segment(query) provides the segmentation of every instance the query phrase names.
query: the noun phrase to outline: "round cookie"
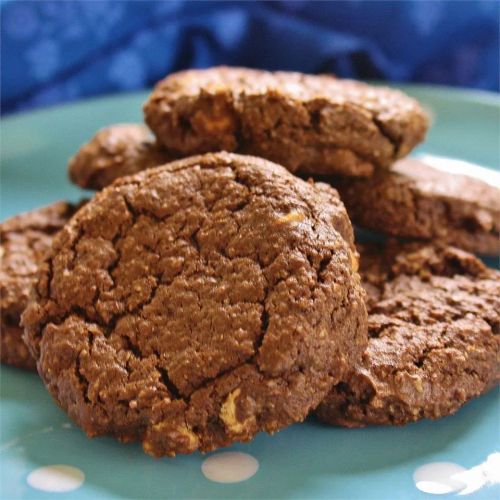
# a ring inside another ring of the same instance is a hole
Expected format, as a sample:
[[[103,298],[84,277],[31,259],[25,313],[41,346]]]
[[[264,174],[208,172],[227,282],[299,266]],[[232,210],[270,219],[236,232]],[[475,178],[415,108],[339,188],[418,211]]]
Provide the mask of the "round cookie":
[[[361,354],[366,345],[366,312],[359,278],[350,222],[336,192],[329,185],[305,183],[279,166],[258,158],[222,153],[193,157],[117,180],[94,197],[69,223],[55,240],[37,288],[37,297],[22,316],[28,343],[37,360],[38,370],[52,395],[89,436],[110,434],[124,441],[140,439],[146,452],[154,456],[212,450],[238,441],[247,441],[260,431],[274,432],[306,417]]]
[[[81,187],[98,190],[110,184],[117,178],[136,173],[151,167],[160,165],[172,160],[174,156],[158,146],[147,127],[137,124],[117,124],[102,129],[95,134],[87,144],[83,145],[70,160],[68,166],[68,173],[71,181]]]
[[[331,184],[339,191],[354,224],[394,236],[424,239],[440,239],[447,243],[469,251],[490,255],[498,255],[500,251],[500,189],[477,178],[445,172],[414,159],[405,159],[395,163],[390,170],[376,172],[373,177],[365,179],[342,177],[330,179]]]
[[[50,246],[54,235],[58,232],[74,213],[76,207],[63,201],[19,215],[0,223],[0,243],[1,255],[0,278],[0,314],[1,344],[0,359],[2,363],[16,366],[20,368],[35,370],[35,362],[22,338],[23,331],[20,325],[21,315],[26,306],[32,286],[36,279],[38,267]]]
[[[367,292],[369,342],[361,362],[341,383],[334,387],[317,411],[318,417],[325,422],[348,427],[359,427],[371,424],[386,425],[401,425],[425,418],[435,419],[454,413],[469,400],[480,395],[500,382],[500,272],[488,268],[473,255],[450,246],[402,244],[391,242],[386,246],[360,246],[362,280]]]
[[[269,72],[242,68],[216,67],[210,69],[185,71],[173,74],[158,83],[144,107],[145,120],[160,142],[170,150],[182,155],[222,150],[254,154],[282,164],[291,171],[325,174],[333,173],[356,176],[371,175],[375,169],[387,167],[397,158],[405,156],[417,144],[423,140],[428,126],[427,115],[415,100],[396,90],[370,86],[360,82],[337,79],[331,76],[316,76],[290,72]]]

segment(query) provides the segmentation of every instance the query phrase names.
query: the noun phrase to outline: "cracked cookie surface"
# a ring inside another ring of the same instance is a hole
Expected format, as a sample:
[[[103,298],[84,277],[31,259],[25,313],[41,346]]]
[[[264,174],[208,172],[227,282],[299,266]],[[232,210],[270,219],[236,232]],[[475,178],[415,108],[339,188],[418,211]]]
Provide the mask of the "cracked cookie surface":
[[[439,239],[469,251],[490,255],[498,255],[500,251],[500,189],[473,177],[443,172],[420,161],[412,159],[405,159],[395,163],[390,170],[377,172],[371,178],[357,179],[341,177],[328,180],[339,191],[354,224],[367,228],[381,231],[392,236],[426,239]]]
[[[0,292],[1,362],[7,364],[31,370],[35,370],[35,362],[22,338],[23,331],[20,325],[21,315],[26,306],[31,288],[35,281],[39,264],[50,247],[54,236],[70,218],[76,210],[75,206],[65,202],[58,202],[51,205],[18,215],[0,223],[0,243],[1,255],[0,278]]]
[[[325,184],[305,183],[279,166],[258,158],[221,153],[189,158],[119,180],[96,195],[58,235],[37,287],[38,296],[23,315],[28,342],[37,360],[39,372],[53,397],[90,436],[110,434],[122,440],[141,440],[146,453],[157,456],[212,450],[239,441],[247,441],[260,431],[274,432],[306,417],[361,354],[366,345],[366,308],[358,276],[351,224],[335,190]]]
[[[417,101],[396,90],[370,86],[360,82],[337,79],[331,76],[317,76],[288,72],[270,72],[241,68],[217,67],[211,69],[185,71],[173,74],[158,83],[144,106],[145,120],[160,142],[170,150],[182,155],[222,150],[253,154],[278,162],[293,172],[363,176],[371,175],[376,169],[388,167],[393,161],[408,154],[414,146],[423,140],[428,126],[428,118]]]
[[[151,133],[144,125],[136,124],[117,124],[99,130],[88,143],[84,144],[70,160],[68,166],[68,175],[72,182],[83,188],[99,190],[109,185],[117,178],[137,173],[151,167],[158,166],[174,159],[174,155],[169,153],[158,145]]]
[[[367,296],[369,342],[360,364],[341,383],[334,387],[317,411],[319,418],[328,423],[350,427],[357,427],[373,424],[401,425],[424,418],[439,418],[453,413],[470,399],[476,397],[498,384],[500,377],[500,272],[488,268],[473,255],[453,247],[409,244],[405,246],[390,241],[385,248],[379,245],[360,245],[361,263],[360,272]]]

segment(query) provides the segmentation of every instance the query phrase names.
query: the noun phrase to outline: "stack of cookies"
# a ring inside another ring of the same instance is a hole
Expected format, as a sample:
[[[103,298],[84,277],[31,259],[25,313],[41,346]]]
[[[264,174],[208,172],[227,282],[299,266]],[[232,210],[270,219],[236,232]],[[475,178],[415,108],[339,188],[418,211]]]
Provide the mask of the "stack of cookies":
[[[54,399],[89,436],[111,435],[122,441],[141,440],[144,450],[155,457],[212,450],[240,441],[249,441],[260,431],[273,433],[314,413],[324,422],[350,427],[378,424],[400,425],[420,419],[443,417],[498,384],[500,377],[500,272],[486,267],[472,252],[495,255],[499,252],[500,200],[498,189],[475,179],[443,173],[415,160],[403,159],[425,136],[429,121],[419,103],[400,92],[331,77],[233,68],[215,68],[174,74],[158,83],[144,107],[146,125],[114,125],[98,132],[69,162],[69,178],[81,187],[98,191],[93,198],[76,206],[63,201],[13,218],[1,224],[3,264],[0,277],[1,289],[2,362],[30,369],[36,368]],[[352,223],[394,237],[385,243],[354,243]]]

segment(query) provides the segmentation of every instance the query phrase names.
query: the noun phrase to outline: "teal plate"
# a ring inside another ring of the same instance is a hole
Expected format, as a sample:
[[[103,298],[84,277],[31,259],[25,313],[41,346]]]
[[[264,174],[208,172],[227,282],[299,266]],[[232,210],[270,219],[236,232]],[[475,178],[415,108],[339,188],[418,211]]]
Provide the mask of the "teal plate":
[[[137,443],[124,445],[107,438],[89,440],[53,403],[35,374],[1,367],[0,497],[5,499],[28,498],[102,499],[115,498],[275,498],[410,499],[429,498],[439,494],[444,497],[500,498],[500,478],[499,398],[497,389],[468,404],[456,414],[435,422],[424,421],[401,428],[374,428],[351,430],[324,426],[312,418],[304,424],[292,426],[272,437],[261,433],[251,444],[239,445],[207,455],[198,454],[158,460],[145,456]],[[1,219],[61,199],[77,200],[85,194],[69,184],[66,175],[66,163],[69,156],[100,127],[113,123],[140,120],[145,93],[98,99],[17,116],[3,120],[1,159]],[[426,142],[416,153],[453,157],[500,170],[500,99],[492,94],[427,87],[405,87],[406,91],[420,99],[432,114],[434,123]]]

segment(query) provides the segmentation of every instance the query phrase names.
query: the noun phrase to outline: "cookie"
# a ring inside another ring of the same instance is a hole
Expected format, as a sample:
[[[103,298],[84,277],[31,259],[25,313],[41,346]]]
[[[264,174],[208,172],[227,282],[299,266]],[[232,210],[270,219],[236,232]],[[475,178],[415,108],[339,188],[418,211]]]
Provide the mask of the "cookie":
[[[38,266],[51,244],[54,235],[59,231],[72,215],[76,209],[73,205],[65,202],[58,202],[51,205],[16,216],[5,221],[0,224],[0,243],[1,255],[0,278],[0,305],[1,347],[0,359],[2,363],[16,366],[20,368],[35,369],[35,362],[22,339],[22,329],[20,325],[20,317],[27,303],[31,288],[36,278]]]
[[[292,171],[325,174],[333,173],[357,176],[371,175],[377,169],[387,167],[396,159],[407,155],[415,145],[423,140],[428,126],[427,115],[415,100],[396,90],[370,86],[360,82],[337,79],[332,76],[317,76],[288,72],[269,72],[242,68],[217,67],[209,69],[185,71],[173,74],[158,83],[144,107],[145,120],[160,142],[169,149],[181,155],[186,155],[222,150],[253,154],[280,163]]]
[[[368,321],[369,343],[361,362],[344,381],[334,387],[317,411],[319,418],[327,423],[351,427],[359,427],[371,424],[386,425],[401,425],[425,418],[435,419],[452,414],[468,401],[498,384],[500,377],[500,272],[487,268],[475,256],[454,247],[434,245],[425,246],[412,244],[401,246],[393,242],[386,247],[380,246],[361,246],[361,275],[368,294]]]
[[[57,236],[37,287],[37,297],[22,316],[28,344],[37,360],[38,370],[52,395],[89,436],[112,435],[124,441],[141,440],[146,453],[157,456],[212,450],[239,441],[247,441],[260,431],[274,432],[306,417],[361,354],[366,344],[366,314],[363,291],[359,281],[351,224],[336,192],[326,184],[311,184],[298,179],[279,166],[258,158],[221,153],[193,157],[117,180],[94,197]]]
[[[146,126],[136,124],[119,124],[104,128],[97,132],[87,144],[83,145],[75,155],[69,161],[68,169],[69,179],[80,187],[99,190],[110,184],[116,179],[120,177],[133,174],[154,166],[160,165],[172,160],[174,156],[166,152],[164,148],[158,146]]]
[[[426,239],[440,239],[450,244],[469,251],[490,255],[498,255],[500,251],[500,189],[477,178],[445,172],[414,159],[405,159],[395,163],[390,170],[376,172],[373,177],[365,179],[356,179],[345,177],[335,177],[329,181],[340,193],[353,223],[365,228],[374,229],[393,236]]]

